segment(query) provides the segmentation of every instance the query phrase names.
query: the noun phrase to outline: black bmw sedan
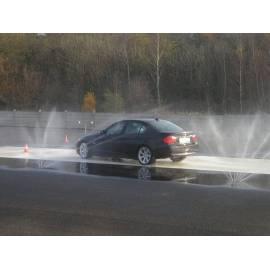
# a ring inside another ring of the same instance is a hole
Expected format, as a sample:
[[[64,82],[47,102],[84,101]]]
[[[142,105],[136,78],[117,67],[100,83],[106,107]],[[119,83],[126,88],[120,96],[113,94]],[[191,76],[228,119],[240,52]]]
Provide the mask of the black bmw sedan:
[[[94,156],[104,156],[114,158],[127,158],[136,159],[143,165],[147,165],[155,162],[156,159],[161,158],[166,158],[170,157],[173,161],[179,161],[196,152],[198,148],[198,138],[194,133],[185,131],[180,127],[171,122],[157,118],[155,119],[147,119],[125,120],[120,121],[113,124],[107,128],[95,134],[91,134],[84,137],[79,140],[76,145],[77,153],[84,159]]]

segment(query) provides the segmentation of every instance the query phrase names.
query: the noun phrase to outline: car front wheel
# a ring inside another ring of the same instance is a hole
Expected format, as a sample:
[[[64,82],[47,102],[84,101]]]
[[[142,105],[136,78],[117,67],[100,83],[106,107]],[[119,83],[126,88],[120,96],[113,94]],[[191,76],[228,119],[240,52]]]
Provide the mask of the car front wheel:
[[[86,143],[81,143],[80,147],[79,148],[79,153],[81,158],[86,159],[88,157],[89,153],[89,151]]]
[[[144,165],[148,165],[154,163],[155,161],[153,154],[150,148],[146,146],[142,146],[138,149],[137,158],[140,163],[140,164]]]

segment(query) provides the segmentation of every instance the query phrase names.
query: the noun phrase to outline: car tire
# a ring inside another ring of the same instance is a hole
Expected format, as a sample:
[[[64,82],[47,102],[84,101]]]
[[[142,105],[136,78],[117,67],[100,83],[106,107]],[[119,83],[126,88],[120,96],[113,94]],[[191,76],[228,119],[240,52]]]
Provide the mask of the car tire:
[[[84,142],[80,144],[79,149],[79,154],[82,159],[87,159],[89,156],[89,150],[87,144]]]
[[[151,164],[155,162],[155,159],[152,151],[148,146],[142,145],[144,146],[140,146],[137,152],[137,159],[141,165],[147,165]]]
[[[174,162],[178,162],[182,161],[187,157],[171,157],[170,159]]]

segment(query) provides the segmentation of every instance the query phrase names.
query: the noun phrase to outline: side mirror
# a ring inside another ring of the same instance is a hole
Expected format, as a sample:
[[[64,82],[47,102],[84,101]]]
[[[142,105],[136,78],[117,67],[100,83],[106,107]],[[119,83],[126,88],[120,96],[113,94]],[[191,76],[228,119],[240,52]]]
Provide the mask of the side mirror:
[[[101,129],[100,134],[105,134],[106,132],[106,130],[102,130]]]

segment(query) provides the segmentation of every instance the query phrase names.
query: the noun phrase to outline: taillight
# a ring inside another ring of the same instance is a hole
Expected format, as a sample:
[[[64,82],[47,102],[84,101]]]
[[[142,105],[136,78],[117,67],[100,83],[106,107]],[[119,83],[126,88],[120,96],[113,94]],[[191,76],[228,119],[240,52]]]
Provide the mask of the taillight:
[[[198,137],[196,135],[192,135],[191,137],[191,141],[194,143],[197,143],[198,141]]]
[[[175,136],[168,136],[164,138],[163,137],[163,142],[166,144],[170,145],[176,143],[177,139]]]

